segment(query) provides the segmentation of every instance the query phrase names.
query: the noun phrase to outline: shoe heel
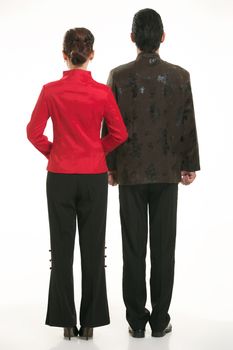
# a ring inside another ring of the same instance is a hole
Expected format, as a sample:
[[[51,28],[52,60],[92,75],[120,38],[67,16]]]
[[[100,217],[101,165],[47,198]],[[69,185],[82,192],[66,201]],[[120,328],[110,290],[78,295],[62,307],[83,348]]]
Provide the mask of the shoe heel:
[[[70,341],[71,339],[71,337],[75,337],[78,336],[78,330],[76,326],[72,327],[65,327],[64,330],[64,337],[69,339]]]
[[[67,328],[69,327],[65,328],[64,329],[64,337],[69,339],[70,341],[71,339],[71,328]]]
[[[84,336],[86,339],[87,341],[90,337],[91,339],[93,335],[93,329],[91,328],[86,328],[85,331]]]
[[[85,327],[83,329],[82,327],[79,334],[80,338],[87,340],[88,340],[88,339],[93,337],[93,328]]]

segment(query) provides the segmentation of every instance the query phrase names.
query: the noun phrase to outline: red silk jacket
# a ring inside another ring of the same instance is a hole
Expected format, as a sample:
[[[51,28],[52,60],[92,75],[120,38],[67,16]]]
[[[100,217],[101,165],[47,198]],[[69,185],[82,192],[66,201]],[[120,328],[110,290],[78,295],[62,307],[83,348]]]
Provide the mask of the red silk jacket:
[[[72,69],[63,73],[62,79],[44,85],[32,114],[31,119],[27,127],[27,136],[31,143],[43,154],[48,158],[48,163],[47,170],[52,172],[61,173],[102,173],[107,171],[107,168],[105,156],[114,149],[124,142],[128,136],[127,131],[121,116],[120,112],[110,88],[103,84],[98,83],[91,77],[91,72],[80,69]],[[51,117],[53,125],[53,142],[50,142],[43,133],[49,117]],[[109,134],[101,139],[101,127],[103,118],[106,122]]]

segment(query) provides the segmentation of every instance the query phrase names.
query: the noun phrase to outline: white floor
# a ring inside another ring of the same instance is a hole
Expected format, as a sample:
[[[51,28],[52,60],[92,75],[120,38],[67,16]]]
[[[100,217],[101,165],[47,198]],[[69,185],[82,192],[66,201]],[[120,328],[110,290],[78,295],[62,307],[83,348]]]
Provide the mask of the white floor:
[[[151,337],[148,325],[145,339],[135,339],[129,336],[127,330],[127,325],[123,317],[123,311],[120,307],[113,310],[111,325],[94,329],[94,339],[86,341],[75,338],[70,341],[63,339],[62,330],[58,328],[50,327],[43,325],[44,317],[44,311],[39,307],[31,307],[20,306],[12,308],[1,308],[0,321],[1,321],[0,350],[71,350],[75,349],[102,350],[113,350],[117,349],[122,350],[156,349],[163,350],[233,350],[233,322],[214,322],[210,320],[200,319],[194,319],[190,316],[182,314],[177,314],[172,317],[173,332],[160,339]]]

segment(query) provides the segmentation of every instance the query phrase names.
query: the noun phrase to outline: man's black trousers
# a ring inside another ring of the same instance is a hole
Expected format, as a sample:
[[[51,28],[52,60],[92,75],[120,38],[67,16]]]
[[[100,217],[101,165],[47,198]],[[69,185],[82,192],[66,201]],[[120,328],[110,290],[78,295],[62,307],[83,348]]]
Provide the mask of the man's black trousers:
[[[82,284],[82,290],[80,312],[80,324],[85,327],[95,327],[105,325],[109,323],[109,316],[106,289],[105,276],[105,238],[106,216],[108,184],[107,181],[107,173],[97,174],[61,174],[48,172],[47,179],[47,193],[51,246],[51,271],[46,324],[48,325],[62,327],[71,327],[77,324],[74,297],[73,274],[73,257],[76,228],[76,221],[78,222],[79,240],[81,256]]]
[[[174,276],[177,204],[178,184],[170,184],[156,183],[154,184],[128,185],[119,185],[120,210],[122,231],[123,247],[123,296],[126,308],[126,317],[128,322],[133,329],[144,329],[148,320],[153,331],[161,331],[166,327],[170,320],[168,312],[171,300]],[[149,229],[150,255],[151,261],[150,284],[151,300],[152,310],[151,315],[145,307],[147,297],[145,271],[146,267],[145,263],[148,231],[148,211],[149,213]]]

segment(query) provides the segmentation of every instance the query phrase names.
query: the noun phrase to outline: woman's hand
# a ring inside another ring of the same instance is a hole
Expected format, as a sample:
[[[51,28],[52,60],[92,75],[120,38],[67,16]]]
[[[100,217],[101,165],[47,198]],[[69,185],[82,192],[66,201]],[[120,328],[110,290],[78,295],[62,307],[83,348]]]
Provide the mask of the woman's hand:
[[[109,185],[114,186],[118,185],[117,176],[117,172],[115,171],[108,171],[108,183]]]

